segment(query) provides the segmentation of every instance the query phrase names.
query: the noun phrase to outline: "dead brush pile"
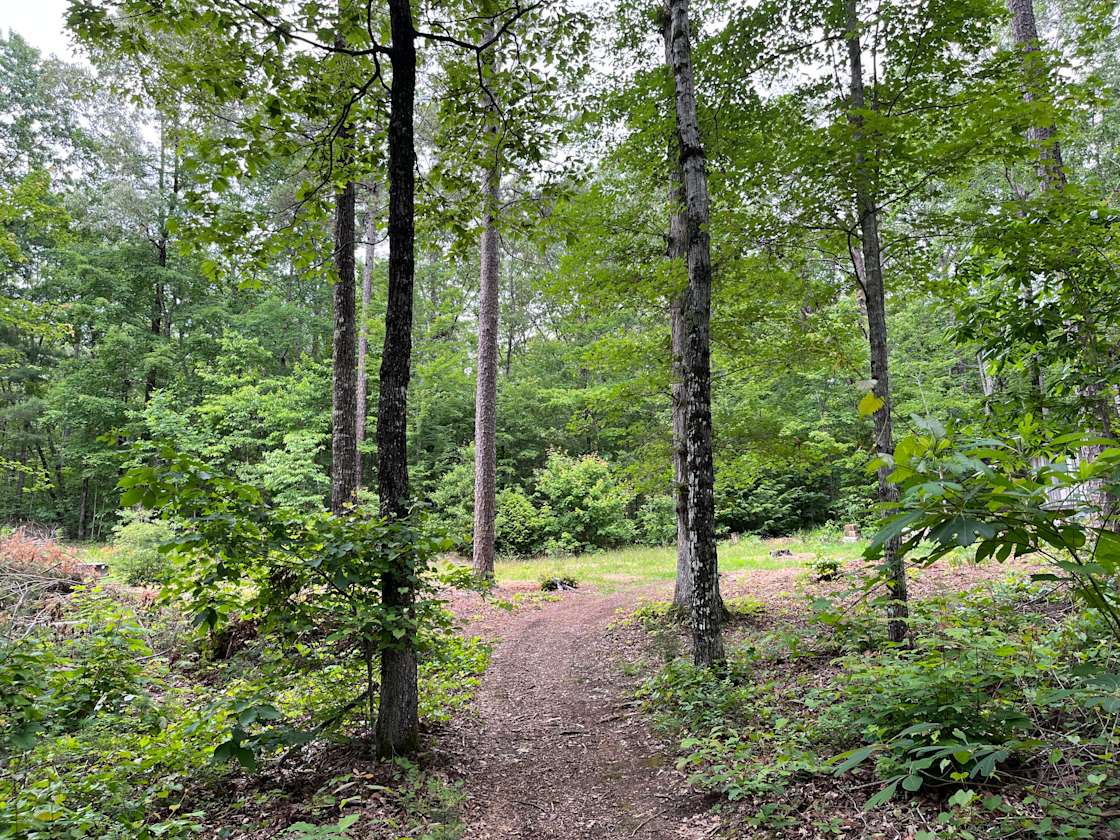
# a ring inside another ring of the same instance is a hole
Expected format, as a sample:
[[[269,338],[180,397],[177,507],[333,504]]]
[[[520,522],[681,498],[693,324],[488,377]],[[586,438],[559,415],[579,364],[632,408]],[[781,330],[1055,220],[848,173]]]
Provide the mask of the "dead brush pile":
[[[86,579],[86,572],[80,562],[48,532],[28,526],[23,526],[0,538],[0,612],[6,617],[0,617],[0,622],[17,621],[29,612],[39,612],[50,596],[68,592]]]

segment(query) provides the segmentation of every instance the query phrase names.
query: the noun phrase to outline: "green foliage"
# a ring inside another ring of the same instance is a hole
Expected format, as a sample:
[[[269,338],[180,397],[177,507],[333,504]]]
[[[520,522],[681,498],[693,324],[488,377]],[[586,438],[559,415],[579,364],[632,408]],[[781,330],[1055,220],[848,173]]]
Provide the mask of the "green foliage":
[[[677,537],[676,504],[672,496],[649,496],[638,509],[635,515],[636,540],[638,544],[655,547],[675,544]]]
[[[496,532],[496,545],[498,552],[517,557],[526,557],[541,553],[544,549],[547,536],[552,526],[549,508],[539,509],[527,494],[518,488],[506,488],[499,493],[497,499]]]
[[[836,580],[842,572],[843,564],[840,558],[818,554],[809,564],[811,573],[815,582],[828,582]]]
[[[338,514],[322,511],[311,513],[268,505],[257,488],[211,472],[203,463],[165,448],[158,466],[136,468],[121,481],[124,503],[143,502],[181,523],[173,543],[182,560],[182,576],[172,583],[172,594],[189,598],[196,624],[214,630],[238,615],[258,621],[262,630],[304,657],[321,657],[337,647],[345,657],[364,666],[365,676],[354,679],[356,693],[363,698],[373,732],[374,668],[381,651],[436,637],[450,628],[451,619],[438,597],[438,590],[451,584],[467,585],[470,570],[454,567],[438,574],[430,563],[447,544],[430,536],[431,528],[418,517],[388,519],[360,506]],[[234,729],[223,756],[251,766],[256,760],[256,746],[273,746],[271,733],[254,738],[242,727]],[[393,606],[382,597],[382,580],[390,575],[414,594],[410,602]],[[272,719],[271,705],[255,703],[239,711],[250,716],[248,723]]]
[[[149,511],[143,509],[129,508],[123,511],[120,520],[114,531],[114,538],[111,569],[115,576],[134,586],[164,584],[171,570],[171,563],[167,553],[160,550],[161,546],[172,542],[173,532],[167,523],[157,518]]]
[[[1079,837],[1108,822],[1101,785],[1116,737],[1100,724],[1120,709],[1115,680],[1101,676],[1116,669],[1116,656],[1102,618],[1092,612],[1069,612],[1062,599],[1018,580],[960,595],[950,595],[912,604],[913,648],[897,647],[843,655],[825,667],[821,660],[837,649],[857,648],[827,632],[819,637],[755,635],[733,651],[724,670],[701,669],[681,660],[671,661],[640,690],[659,727],[679,738],[680,766],[688,770],[693,783],[733,799],[750,800],[758,826],[777,827],[801,775],[843,775],[872,763],[878,782],[865,806],[873,809],[895,796],[934,789],[957,790],[942,825],[969,827],[975,837],[1013,836],[1027,824],[1047,838],[1046,827],[1065,820]],[[862,633],[857,616],[839,631]],[[988,803],[972,818],[963,807]],[[1066,805],[1076,799],[1084,808],[1076,816]]]
[[[551,515],[549,526],[550,548],[560,552],[577,552],[611,548],[627,544],[634,539],[634,526],[627,514],[633,499],[631,491],[615,474],[608,463],[598,456],[589,455],[578,458],[552,451],[545,466],[536,475],[536,492]]]
[[[767,536],[787,535],[803,528],[821,524],[834,519],[835,477],[828,471],[798,469],[782,470],[770,468],[756,475],[746,470],[725,475],[717,484],[717,523],[724,533],[734,532]]]
[[[469,555],[473,544],[474,460],[473,447],[461,451],[457,462],[436,481],[430,494],[434,518],[441,530],[445,532],[458,553]]]
[[[1016,437],[971,439],[931,419],[913,418],[922,431],[901,441],[889,463],[891,480],[902,488],[901,510],[876,534],[867,555],[878,556],[888,538],[902,535],[904,551],[914,552],[927,543],[930,547],[915,560],[929,564],[955,550],[975,546],[975,562],[1002,561],[1030,554],[1046,560],[1054,570],[1039,579],[1064,580],[1090,607],[1100,612],[1115,638],[1120,639],[1120,607],[1115,582],[1120,565],[1120,542],[1109,524],[1120,471],[1120,451],[1111,440],[1087,437],[1077,431],[1049,438],[1028,415],[1021,420]],[[1095,449],[1091,462],[1080,455]]]

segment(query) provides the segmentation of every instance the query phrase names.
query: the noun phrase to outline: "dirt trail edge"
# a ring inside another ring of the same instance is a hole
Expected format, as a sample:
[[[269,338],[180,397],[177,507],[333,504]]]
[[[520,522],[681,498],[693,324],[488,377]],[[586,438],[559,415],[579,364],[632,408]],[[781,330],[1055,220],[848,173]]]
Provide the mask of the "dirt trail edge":
[[[582,591],[565,593],[560,601],[528,607],[470,629],[495,639],[494,655],[477,697],[474,717],[461,722],[461,742],[457,747],[469,797],[465,807],[466,837],[475,840],[526,838],[575,840],[579,838],[701,838],[710,836],[717,823],[702,796],[692,792],[651,734],[631,698],[632,681],[622,674],[623,656],[608,629],[619,608],[635,603],[636,592],[605,595]]]

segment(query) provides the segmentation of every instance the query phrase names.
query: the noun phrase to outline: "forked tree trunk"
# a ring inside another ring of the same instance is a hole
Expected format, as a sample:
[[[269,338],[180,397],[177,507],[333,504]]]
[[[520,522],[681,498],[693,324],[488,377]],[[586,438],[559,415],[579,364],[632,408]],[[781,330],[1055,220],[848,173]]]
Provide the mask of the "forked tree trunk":
[[[475,467],[473,545],[473,571],[478,578],[492,579],[494,574],[496,531],[496,450],[500,251],[500,240],[497,223],[501,194],[501,174],[497,116],[492,102],[487,99],[489,124],[487,128],[488,152],[492,155],[486,171],[483,204],[483,230],[480,247],[480,287],[476,376],[475,421]]]
[[[408,490],[407,442],[407,399],[411,362],[415,230],[414,225],[415,182],[414,109],[416,78],[415,35],[410,0],[389,0],[391,31],[390,59],[392,68],[388,140],[389,209],[389,275],[383,351],[380,374],[377,426],[379,500],[384,516],[399,517],[406,513]],[[376,737],[378,754],[383,757],[415,752],[419,744],[417,670],[414,638],[408,633],[398,645],[382,650],[379,707]],[[412,569],[404,568],[384,574],[382,582],[382,602],[391,610],[412,611],[415,595],[410,584]]]
[[[677,130],[680,152],[680,168],[685,204],[685,251],[688,269],[688,284],[681,305],[683,332],[683,369],[688,405],[686,419],[688,528],[691,539],[691,575],[693,586],[691,613],[694,663],[705,666],[722,661],[724,654],[721,631],[722,618],[716,597],[718,578],[714,512],[714,479],[710,395],[710,319],[712,270],[710,257],[709,208],[705,156],[699,133],[692,64],[687,0],[670,0],[671,52],[675,89]]]
[[[867,314],[871,372],[874,394],[883,402],[874,415],[874,444],[877,453],[893,454],[891,389],[889,379],[888,342],[877,204],[871,170],[864,147],[865,139],[862,114],[865,104],[859,24],[855,0],[847,0],[847,41],[850,76],[850,118],[854,127],[853,140],[856,145],[854,179],[861,242],[862,272]],[[900,550],[901,539],[897,537],[888,541],[884,548],[884,563],[887,570],[890,601],[888,608],[888,638],[893,642],[900,642],[906,637],[908,612],[906,571]],[[898,488],[888,480],[889,469],[884,466],[878,469],[878,496],[882,503],[898,502]]]
[[[365,228],[365,245],[361,305],[358,328],[358,347],[355,422],[356,469],[358,485],[362,485],[362,465],[361,448],[365,439],[368,385],[367,365],[368,357],[368,326],[369,310],[372,292],[372,268],[375,256],[377,184],[372,182],[368,187],[367,210]]]

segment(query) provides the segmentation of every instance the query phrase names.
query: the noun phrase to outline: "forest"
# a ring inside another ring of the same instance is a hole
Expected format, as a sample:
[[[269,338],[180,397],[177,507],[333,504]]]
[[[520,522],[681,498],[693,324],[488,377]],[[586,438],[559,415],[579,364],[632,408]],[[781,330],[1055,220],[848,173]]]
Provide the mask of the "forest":
[[[810,838],[1120,838],[1120,221],[1120,6],[1104,0],[61,0],[42,5],[71,49],[60,57],[0,19],[0,838],[392,838],[399,840]]]

